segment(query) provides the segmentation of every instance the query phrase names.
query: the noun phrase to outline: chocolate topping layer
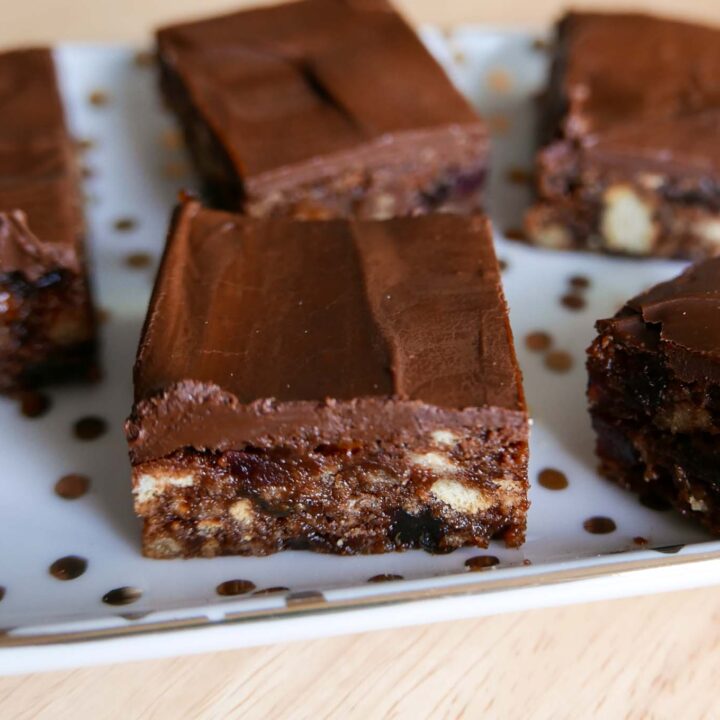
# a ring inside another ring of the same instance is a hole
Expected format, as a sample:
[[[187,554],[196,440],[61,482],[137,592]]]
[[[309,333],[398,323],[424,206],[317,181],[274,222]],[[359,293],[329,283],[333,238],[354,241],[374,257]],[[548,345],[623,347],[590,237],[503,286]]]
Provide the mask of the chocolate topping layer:
[[[526,426],[524,399],[487,219],[442,215],[377,222],[363,221],[294,222],[280,219],[258,220],[205,209],[192,200],[177,210],[151,304],[135,367],[136,409],[128,426],[133,462],[159,457],[187,445],[221,449],[246,444],[270,445],[281,437],[300,444],[375,439],[455,426]]]
[[[640,343],[651,346],[659,340],[666,349],[671,366],[681,379],[689,381],[715,377],[720,382],[720,257],[692,266],[677,278],[657,285],[646,292],[630,300],[614,319],[599,322],[599,327],[611,326],[615,331]]]
[[[303,0],[165,28],[157,33],[161,60],[181,79],[192,101],[223,146],[240,176],[248,183],[282,183],[289,171],[306,179],[322,171],[317,159],[333,164],[348,163],[348,153],[371,152],[377,143],[385,154],[411,154],[456,127],[465,125],[482,137],[486,133],[479,119],[412,31],[391,5],[383,0]]]
[[[569,105],[565,126],[568,136],[590,136],[631,120],[652,122],[702,111],[711,106],[720,107],[720,30],[642,14],[571,13],[565,18],[561,32],[568,42],[565,50],[567,63],[565,90]]]
[[[561,75],[558,134],[563,138],[581,142],[593,162],[637,163],[639,159],[656,163],[660,167],[680,167],[718,174],[720,166],[720,30],[642,14],[569,13],[560,24],[558,71]]]
[[[47,272],[60,269],[79,270],[79,246],[82,223],[76,187],[76,175],[71,144],[65,123],[51,51],[45,49],[29,49],[0,53],[0,274],[19,273],[32,282]]]
[[[35,282],[48,272],[62,268],[78,271],[77,255],[72,247],[58,243],[43,242],[29,230],[25,213],[19,209],[7,212],[0,212],[0,273],[20,273],[31,282]]]
[[[646,323],[660,323],[660,336],[665,341],[681,345],[688,350],[704,353],[720,358],[720,259],[711,259],[690,268],[677,278],[658,285],[630,301],[629,305],[641,312]]]

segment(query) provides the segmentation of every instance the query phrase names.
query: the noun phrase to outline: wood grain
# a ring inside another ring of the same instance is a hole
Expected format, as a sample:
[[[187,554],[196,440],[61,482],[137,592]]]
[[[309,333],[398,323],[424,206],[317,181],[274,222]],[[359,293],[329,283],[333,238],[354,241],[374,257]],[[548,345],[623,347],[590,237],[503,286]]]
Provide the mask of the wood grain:
[[[153,661],[0,680],[1,717],[38,720],[125,718],[161,719],[218,718],[318,720],[325,718],[488,718],[548,720],[587,718],[717,718],[716,674],[720,661],[720,595],[715,589],[520,613],[482,619],[161,661]]]
[[[548,609],[476,620],[184,658],[0,679],[0,716],[4,719],[77,719],[290,718],[524,718],[561,720],[565,718],[698,718],[718,716],[715,685],[720,659],[720,590],[708,589],[557,609]],[[71,0],[1,0],[3,44],[79,40],[147,42],[152,26],[179,17],[242,5],[241,0]],[[471,22],[541,28],[568,3],[559,0],[397,0],[415,22]],[[614,0],[613,7],[643,7],[720,23],[719,0]],[[603,5],[602,0],[574,0],[574,7]]]

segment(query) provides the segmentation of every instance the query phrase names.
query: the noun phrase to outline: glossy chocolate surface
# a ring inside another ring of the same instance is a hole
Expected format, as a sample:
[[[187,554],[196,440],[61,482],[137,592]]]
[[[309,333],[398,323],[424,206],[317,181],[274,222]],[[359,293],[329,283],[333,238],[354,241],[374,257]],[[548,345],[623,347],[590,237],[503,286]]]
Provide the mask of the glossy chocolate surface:
[[[164,28],[157,34],[161,63],[182,81],[194,107],[225,149],[240,178],[278,182],[290,171],[304,177],[318,173],[317,160],[333,165],[345,163],[349,152],[378,152],[408,156],[431,143],[450,143],[444,136],[459,127],[484,137],[485,129],[465,99],[460,95],[405,21],[384,0],[303,0]]]
[[[134,461],[158,457],[185,445],[228,449],[244,442],[270,446],[281,437],[304,443],[409,435],[445,427],[526,427],[524,399],[487,219],[441,215],[376,222],[362,221],[295,222],[279,219],[258,220],[207,209],[190,200],[177,211],[141,341],[135,372],[136,408],[128,429]]]
[[[629,301],[614,319],[603,321],[599,324],[601,328],[610,328],[626,340],[651,348],[661,344],[675,373],[686,381],[720,381],[720,258],[714,258],[691,267],[677,278],[657,285],[646,292]]]
[[[720,174],[720,29],[636,13],[569,13],[559,25],[558,78],[562,109],[557,131],[561,137],[580,142],[587,151],[589,161],[611,166],[632,163],[654,164],[660,169],[680,166],[685,171]]]

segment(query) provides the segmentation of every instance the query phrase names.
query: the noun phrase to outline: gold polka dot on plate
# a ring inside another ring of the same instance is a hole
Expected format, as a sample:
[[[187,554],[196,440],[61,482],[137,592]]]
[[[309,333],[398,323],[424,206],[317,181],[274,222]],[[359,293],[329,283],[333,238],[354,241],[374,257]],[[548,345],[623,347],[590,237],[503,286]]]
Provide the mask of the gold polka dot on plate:
[[[95,440],[105,434],[107,428],[107,424],[105,420],[96,416],[86,416],[76,421],[74,425],[74,434],[77,439],[85,441]]]
[[[493,92],[502,93],[508,92],[511,88],[513,83],[511,75],[505,70],[500,68],[496,68],[488,72],[486,76],[486,81],[487,85]]]
[[[491,555],[482,555],[470,558],[464,563],[467,568],[472,571],[483,571],[494,567],[500,563],[499,558]]]
[[[551,346],[553,341],[551,335],[547,332],[539,330],[528,332],[525,338],[525,346],[530,350],[534,352],[542,352],[548,350]]]
[[[85,152],[95,147],[95,140],[88,138],[77,139],[75,144],[77,148],[80,152]]]
[[[135,252],[127,255],[124,260],[126,266],[132,269],[143,269],[152,265],[153,261],[153,257],[149,253],[143,252]]]
[[[375,575],[371,577],[366,581],[369,583],[379,583],[395,581],[402,580],[404,579],[402,575],[394,574],[389,574],[381,574]]]
[[[554,350],[547,353],[544,361],[547,368],[555,372],[562,373],[569,371],[572,367],[573,363],[572,356],[567,352],[563,350]]]
[[[114,225],[115,230],[122,232],[128,232],[136,229],[138,223],[136,219],[131,217],[122,217],[115,220]]]
[[[562,471],[552,468],[544,468],[538,475],[538,483],[543,487],[549,490],[557,491],[567,488],[569,484],[566,475]]]
[[[90,485],[90,479],[84,475],[75,473],[71,473],[63,476],[57,481],[54,487],[55,493],[60,497],[67,500],[73,500],[81,497],[87,493]]]
[[[232,596],[245,594],[255,590],[256,587],[254,583],[248,580],[238,579],[232,579],[219,584],[216,588],[216,594],[223,596]]]
[[[611,518],[603,516],[595,516],[587,519],[583,522],[583,527],[585,531],[591,534],[608,534],[614,532],[617,528],[616,523]]]
[[[118,606],[119,605],[126,605],[136,602],[142,595],[142,591],[138,588],[127,586],[123,586],[111,590],[102,597],[102,602],[106,604]]]
[[[76,579],[85,573],[88,564],[86,559],[78,556],[71,555],[60,558],[50,565],[49,572],[52,576],[59,580],[66,581]]]
[[[107,105],[109,102],[109,96],[105,91],[101,90],[94,90],[89,94],[88,99],[93,106],[100,107]]]
[[[577,311],[584,309],[586,303],[583,297],[575,293],[569,293],[562,296],[560,299],[561,304],[566,308],[570,310]]]
[[[591,281],[587,276],[581,275],[574,275],[569,278],[568,282],[571,287],[577,290],[584,290],[590,287]]]

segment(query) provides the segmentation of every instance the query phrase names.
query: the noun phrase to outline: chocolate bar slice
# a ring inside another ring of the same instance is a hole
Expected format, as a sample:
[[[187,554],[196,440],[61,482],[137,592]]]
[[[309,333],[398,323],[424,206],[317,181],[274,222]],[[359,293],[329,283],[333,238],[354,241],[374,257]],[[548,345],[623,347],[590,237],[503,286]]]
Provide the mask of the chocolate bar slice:
[[[126,428],[130,451],[135,510],[144,520],[143,553],[154,558],[232,554],[261,555],[289,548],[348,554],[421,548],[444,553],[464,545],[486,546],[491,537],[501,537],[511,547],[523,543],[526,522],[528,418],[488,221],[449,214],[379,221],[340,220],[298,222],[281,218],[257,219],[204,208],[190,200],[177,211],[152,298],[135,365],[135,404]]]
[[[655,501],[661,500],[702,523],[714,534],[720,534],[720,357],[720,258],[708,260],[691,268],[676,279],[660,284],[628,302],[615,317],[597,323],[599,334],[590,348],[588,361],[590,410],[597,435],[597,449],[603,475]]]
[[[92,378],[97,374],[94,318],[85,263],[78,177],[72,142],[67,131],[51,51],[40,48],[0,53],[0,392],[10,392],[51,381]]]
[[[560,22],[551,78],[544,109],[541,148],[537,161],[538,201],[526,217],[529,240],[541,246],[569,249],[586,249],[639,256],[658,256],[701,259],[720,253],[720,29],[638,14],[571,13]]]
[[[437,211],[473,212],[479,208],[486,171],[488,139],[484,125],[398,13],[385,0],[302,0],[164,28],[157,35],[163,95],[180,121],[210,204],[256,216],[282,215],[311,220],[351,216],[378,219]]]

